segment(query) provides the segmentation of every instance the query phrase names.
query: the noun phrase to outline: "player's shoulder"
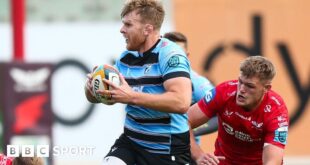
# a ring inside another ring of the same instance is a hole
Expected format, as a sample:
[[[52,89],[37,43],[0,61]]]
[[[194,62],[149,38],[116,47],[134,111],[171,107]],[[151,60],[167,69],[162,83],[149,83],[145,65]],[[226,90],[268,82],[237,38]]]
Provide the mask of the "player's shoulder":
[[[191,74],[191,79],[194,80],[199,80],[206,81],[210,81],[208,79],[203,76],[199,74],[195,71],[192,69],[191,68],[190,76]]]
[[[278,114],[287,113],[287,108],[285,103],[281,96],[279,94],[272,90],[269,90],[266,94],[266,98],[264,102],[262,102],[266,105],[264,111],[266,112],[273,112]],[[274,113],[270,113],[272,114]]]
[[[169,56],[178,55],[185,56],[186,58],[186,54],[185,53],[180,46],[179,46],[175,43],[165,38],[161,38],[160,41],[157,46],[155,50],[159,52],[159,55]]]
[[[212,93],[218,97],[216,98],[221,98],[221,100],[225,101],[232,100],[234,100],[232,99],[236,96],[237,90],[237,80],[228,80],[230,81],[225,81],[221,83],[214,88],[212,89]]]
[[[288,109],[287,108],[284,101],[283,100],[280,95],[275,92],[271,90],[269,90],[266,94],[265,98],[262,103],[262,108],[264,115],[264,119],[269,127],[274,127],[270,125],[276,125],[276,127],[287,127],[289,123]],[[272,121],[276,121],[277,122],[272,122]]]
[[[191,79],[194,86],[198,85],[200,89],[203,88],[212,88],[214,87],[212,83],[205,77],[199,74],[192,69],[191,68],[190,75]]]
[[[274,91],[273,90],[269,90],[267,93],[267,99],[266,99],[268,103],[269,104],[280,107],[285,106],[285,103],[281,96]]]
[[[157,48],[160,48],[163,52],[163,50],[167,50],[175,47],[177,47],[179,46],[175,43],[165,38],[161,38],[157,46],[159,47]]]
[[[216,88],[219,90],[222,90],[228,92],[236,91],[237,90],[238,80],[227,80],[229,81],[225,81],[219,84],[219,86],[218,84]]]

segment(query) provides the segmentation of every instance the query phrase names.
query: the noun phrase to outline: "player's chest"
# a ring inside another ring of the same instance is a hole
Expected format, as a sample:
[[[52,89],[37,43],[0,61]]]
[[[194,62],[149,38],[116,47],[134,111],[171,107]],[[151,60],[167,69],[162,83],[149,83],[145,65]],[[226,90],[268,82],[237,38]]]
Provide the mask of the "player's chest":
[[[158,64],[146,64],[148,65],[138,66],[132,67],[124,66],[121,68],[121,72],[125,77],[132,78],[140,78],[149,76],[154,77],[160,76],[161,74]]]
[[[226,108],[220,115],[220,125],[223,129],[225,133],[238,139],[243,141],[252,142],[257,141],[261,141],[263,136],[263,130],[264,126],[263,117],[258,114],[251,114],[243,113],[235,109],[230,109]]]

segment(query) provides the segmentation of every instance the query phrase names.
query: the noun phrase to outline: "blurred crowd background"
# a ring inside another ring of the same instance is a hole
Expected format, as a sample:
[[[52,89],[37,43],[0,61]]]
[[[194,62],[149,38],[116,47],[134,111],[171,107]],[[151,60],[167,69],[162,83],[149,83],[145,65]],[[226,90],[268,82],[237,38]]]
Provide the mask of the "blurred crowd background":
[[[0,150],[6,153],[7,145],[20,144],[47,145],[51,146],[50,158],[45,161],[49,164],[61,165],[68,164],[99,164],[111,145],[122,131],[123,119],[123,105],[117,104],[113,106],[99,105],[93,105],[87,102],[84,95],[84,84],[87,72],[91,70],[93,66],[106,63],[111,64],[125,48],[125,40],[119,32],[121,26],[120,13],[124,0],[0,0],[0,116],[1,126],[0,133],[1,143]],[[273,83],[273,89],[282,95],[288,107],[291,121],[287,146],[285,152],[285,164],[310,164],[310,143],[309,139],[310,111],[309,99],[310,87],[310,51],[309,47],[310,33],[310,0],[262,0],[258,1],[250,0],[163,0],[166,16],[161,32],[180,31],[188,37],[191,64],[194,69],[210,79],[215,85],[225,80],[237,78],[239,61],[250,55],[261,55],[270,58],[277,68],[277,75]],[[16,50],[16,36],[13,25],[13,5],[20,1],[24,1],[24,23],[22,29],[22,51]],[[205,151],[212,152],[216,133],[202,137],[202,146]],[[93,148],[92,152],[85,153],[71,152],[65,150],[71,148],[77,149],[86,148]],[[56,153],[52,149],[56,146],[64,151]]]

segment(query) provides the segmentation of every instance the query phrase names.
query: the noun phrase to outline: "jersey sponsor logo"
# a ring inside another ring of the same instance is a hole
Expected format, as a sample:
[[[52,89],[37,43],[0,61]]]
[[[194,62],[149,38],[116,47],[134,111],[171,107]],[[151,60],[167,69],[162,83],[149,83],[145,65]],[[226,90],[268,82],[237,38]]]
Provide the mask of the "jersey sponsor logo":
[[[288,127],[286,126],[282,127],[280,127],[276,130],[275,131],[274,141],[277,142],[278,142],[285,145],[287,143]]]
[[[213,89],[208,91],[204,97],[205,102],[208,103],[215,97],[215,94],[216,92],[214,87]]]
[[[180,63],[179,57],[175,55],[171,57],[170,58],[168,62],[168,66],[171,67],[175,67],[179,65]]]
[[[236,138],[243,141],[249,142],[253,142],[253,140],[250,135],[240,131],[235,131],[235,138]]]
[[[150,65],[146,66],[146,67],[144,71],[144,74],[148,73],[150,70],[152,66],[153,65]]]
[[[138,92],[142,92],[144,87],[145,86],[134,86],[136,87],[132,87],[133,91]]]
[[[224,122],[222,124],[226,132],[231,135],[234,135],[234,130],[231,126]]]
[[[259,141],[261,141],[261,138],[259,138],[253,139],[249,134],[239,131],[236,130],[236,132],[233,127],[228,124],[224,122],[222,122],[223,127],[225,131],[229,134],[234,136],[237,139],[248,142]]]

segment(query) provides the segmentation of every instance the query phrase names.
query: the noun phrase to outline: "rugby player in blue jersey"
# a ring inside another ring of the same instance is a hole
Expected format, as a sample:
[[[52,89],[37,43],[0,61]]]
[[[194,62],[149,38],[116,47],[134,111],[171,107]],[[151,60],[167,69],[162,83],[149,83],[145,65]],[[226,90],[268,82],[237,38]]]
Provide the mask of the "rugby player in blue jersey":
[[[114,88],[111,90],[97,91],[102,94],[110,97],[109,103],[122,103],[126,104],[126,115],[124,128],[124,132],[116,141],[109,152],[104,159],[103,164],[107,165],[165,165],[190,164],[191,157],[190,152],[190,145],[188,119],[186,113],[191,103],[191,94],[192,90],[190,76],[190,64],[184,51],[176,43],[164,38],[160,38],[160,30],[165,14],[162,4],[154,0],[130,0],[126,2],[121,14],[123,24],[120,30],[125,39],[127,50],[122,53],[116,61],[115,66],[119,71],[121,75],[121,85],[117,86],[106,80],[103,80]],[[89,75],[86,84],[86,93],[87,99],[91,102],[99,102],[91,95],[91,76]]]
[[[191,70],[190,74],[192,82],[192,100],[191,105],[192,105],[196,103],[205,96],[206,93],[214,87],[210,81],[206,78],[200,75],[196,72],[193,70]],[[200,144],[200,135],[204,135],[216,131],[218,127],[217,121],[217,117],[213,118],[203,125],[199,127],[194,130],[195,138],[197,144]],[[168,32],[163,35],[163,37],[168,39],[174,42],[180,46],[189,57],[188,46],[188,42],[187,37],[183,34],[179,32]]]

